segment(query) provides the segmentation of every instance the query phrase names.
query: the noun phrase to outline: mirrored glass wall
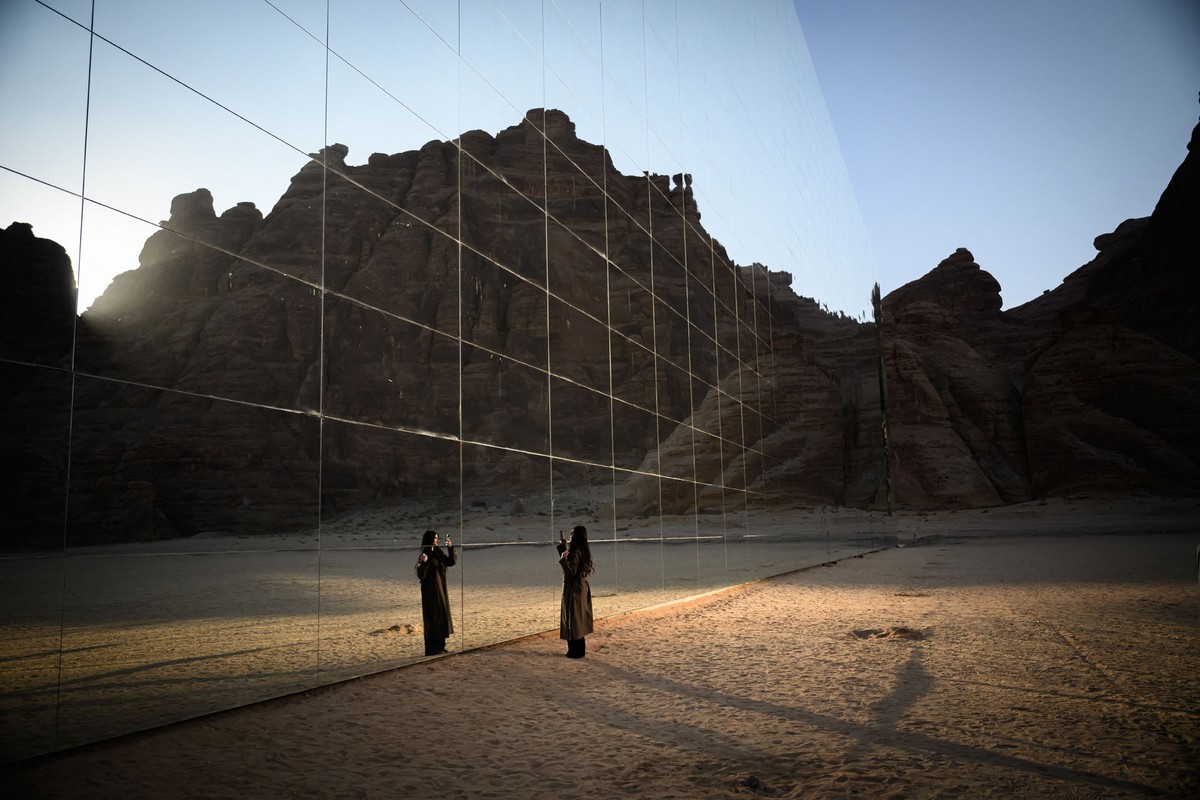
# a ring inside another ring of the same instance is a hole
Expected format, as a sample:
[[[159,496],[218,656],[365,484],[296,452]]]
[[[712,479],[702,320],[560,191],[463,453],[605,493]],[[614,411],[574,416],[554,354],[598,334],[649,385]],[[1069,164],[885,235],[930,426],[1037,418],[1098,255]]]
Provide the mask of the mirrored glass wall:
[[[10,113],[0,137],[0,218],[7,289],[0,349],[5,474],[0,551],[0,761],[19,759],[395,667],[424,657],[416,558],[425,529],[453,540],[459,562],[448,571],[454,623],[451,652],[557,628],[560,576],[554,542],[576,525],[587,525],[597,569],[591,581],[596,615],[608,616],[844,557],[887,542],[881,495],[882,442],[869,251],[791,3],[558,0],[220,0],[12,0],[0,12],[0,96]]]

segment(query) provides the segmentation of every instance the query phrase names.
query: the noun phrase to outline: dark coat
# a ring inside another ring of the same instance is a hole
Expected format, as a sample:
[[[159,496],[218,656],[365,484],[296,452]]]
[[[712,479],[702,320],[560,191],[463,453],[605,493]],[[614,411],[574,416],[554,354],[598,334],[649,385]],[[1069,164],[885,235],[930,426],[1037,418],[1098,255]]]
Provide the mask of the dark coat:
[[[456,564],[455,548],[451,545],[448,549],[448,554],[439,547],[431,548],[425,551],[428,556],[427,560],[416,565],[416,573],[421,582],[424,636],[445,638],[454,631],[451,615],[449,598],[445,578],[446,568]]]
[[[564,547],[559,543],[558,548],[560,555],[559,562],[563,570],[563,588],[560,612],[560,639],[577,640],[593,632],[593,616],[591,594],[586,575],[577,554],[568,552],[564,557]]]

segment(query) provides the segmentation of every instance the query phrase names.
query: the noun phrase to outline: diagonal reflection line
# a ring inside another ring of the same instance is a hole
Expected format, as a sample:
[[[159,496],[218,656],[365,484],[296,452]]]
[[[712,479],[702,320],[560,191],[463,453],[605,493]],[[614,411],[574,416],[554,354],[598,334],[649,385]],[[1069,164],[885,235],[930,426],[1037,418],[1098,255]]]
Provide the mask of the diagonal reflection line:
[[[263,0],[282,16],[340,61],[377,88],[443,139],[450,139],[451,135],[443,131],[406,103],[325,42],[317,35],[313,33],[281,9],[271,0]],[[437,38],[453,52],[454,48],[447,43],[424,19],[405,3],[401,0],[401,4]]]
[[[37,178],[5,165],[0,165],[1,169],[53,189],[97,207],[102,208],[161,231],[169,233],[213,251],[221,253],[248,265],[255,266],[287,279],[295,281],[318,291],[322,290],[320,284],[286,272],[279,268],[253,259],[203,240],[189,234],[176,230],[161,223],[151,221],[132,213],[45,180]]]
[[[278,135],[259,125],[236,111],[197,89],[168,72],[137,55],[108,38],[87,28],[51,6],[47,5],[43,0],[33,0],[79,28],[88,31],[89,35],[106,43],[176,84],[184,88],[221,109],[282,144],[307,158],[308,154]]]
[[[75,370],[72,374],[112,384],[119,384],[172,394],[233,404],[244,407],[268,410],[300,416],[317,417],[319,413],[314,409],[296,409],[249,401],[223,396],[171,387],[159,386],[131,380],[111,377],[90,373],[80,370]]]

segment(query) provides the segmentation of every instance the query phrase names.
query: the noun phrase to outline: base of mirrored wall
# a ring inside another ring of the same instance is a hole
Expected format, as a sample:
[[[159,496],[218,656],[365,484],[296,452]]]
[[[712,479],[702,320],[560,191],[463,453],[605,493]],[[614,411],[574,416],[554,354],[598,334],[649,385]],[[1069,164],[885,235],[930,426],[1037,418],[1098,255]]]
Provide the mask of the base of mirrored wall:
[[[425,659],[420,589],[413,567],[418,547],[361,529],[352,546],[329,543],[319,550],[288,547],[289,536],[269,541],[217,536],[149,546],[114,545],[80,549],[63,556],[16,556],[0,559],[4,607],[13,610],[0,640],[6,685],[0,695],[0,762],[17,761],[409,665]],[[673,528],[657,518],[591,542],[596,571],[590,580],[596,617],[612,617],[895,545],[884,517],[864,512],[795,512],[758,515],[752,530],[696,534],[694,517]],[[553,542],[520,538],[517,525],[508,531],[492,530],[492,541],[456,546],[460,561],[448,571],[455,631],[446,644],[452,654],[557,629],[562,576]],[[64,571],[69,577],[65,611],[52,587],[63,586]]]

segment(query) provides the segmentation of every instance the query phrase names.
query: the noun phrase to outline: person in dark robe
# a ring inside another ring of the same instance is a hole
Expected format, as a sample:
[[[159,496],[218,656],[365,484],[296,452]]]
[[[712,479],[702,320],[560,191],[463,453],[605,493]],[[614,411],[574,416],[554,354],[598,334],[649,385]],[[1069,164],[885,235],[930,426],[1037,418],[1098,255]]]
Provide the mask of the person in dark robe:
[[[567,658],[583,658],[586,650],[585,636],[593,631],[593,618],[592,603],[588,577],[594,569],[585,526],[580,525],[573,529],[569,543],[561,533],[557,547],[560,565],[563,571],[563,586],[560,613],[560,638],[566,640],[568,645]]]
[[[447,567],[456,565],[455,549],[450,539],[446,538],[447,552],[438,547],[439,537],[436,531],[428,530],[423,535],[421,550],[416,566],[416,575],[420,579],[425,647],[425,656],[447,653],[446,642],[449,635],[454,631],[445,576]]]

